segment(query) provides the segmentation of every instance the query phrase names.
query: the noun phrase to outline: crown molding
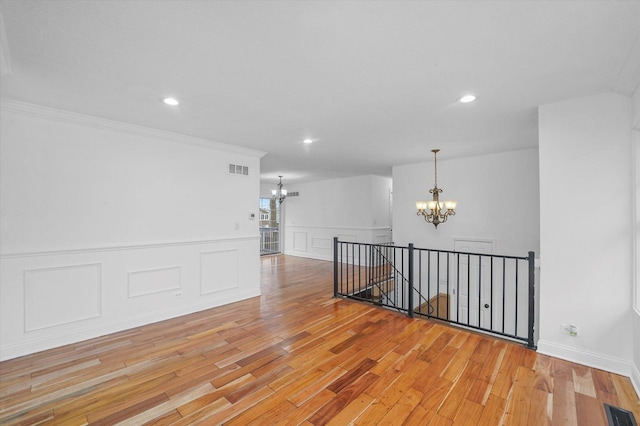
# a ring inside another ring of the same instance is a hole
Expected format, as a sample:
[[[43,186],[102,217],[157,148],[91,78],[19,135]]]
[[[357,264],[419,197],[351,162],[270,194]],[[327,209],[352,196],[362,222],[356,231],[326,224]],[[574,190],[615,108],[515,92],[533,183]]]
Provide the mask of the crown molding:
[[[638,36],[622,68],[614,85],[613,91],[626,96],[631,96],[639,86],[640,80],[640,36]]]
[[[267,154],[266,152],[222,143],[190,136],[107,119],[78,113],[24,102],[6,98],[1,98],[0,103],[0,112],[11,112],[38,118],[43,118],[60,122],[113,131],[130,135],[148,137],[186,145],[192,145],[260,158]]]

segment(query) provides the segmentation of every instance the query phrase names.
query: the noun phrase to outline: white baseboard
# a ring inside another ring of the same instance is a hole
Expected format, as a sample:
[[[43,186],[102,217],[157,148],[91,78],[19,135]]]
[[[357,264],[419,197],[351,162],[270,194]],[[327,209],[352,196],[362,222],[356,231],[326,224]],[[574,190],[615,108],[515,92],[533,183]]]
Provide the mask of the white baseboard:
[[[290,256],[301,257],[319,260],[329,261],[333,261],[333,259],[332,254],[326,255],[301,251],[291,250],[285,250],[284,254]]]
[[[630,377],[632,383],[635,389],[636,393],[640,400],[640,371],[636,365],[632,365],[632,371]]]
[[[537,352],[572,362],[607,371],[629,377],[634,385],[636,391],[640,396],[640,373],[630,361],[578,348],[566,346],[551,342],[540,340],[537,346]]]
[[[150,313],[123,321],[110,323],[62,335],[22,342],[11,345],[0,346],[0,362],[26,355],[75,343],[94,338],[169,319],[236,302],[261,295],[258,287],[257,289],[234,294],[214,301],[183,306],[168,310]]]

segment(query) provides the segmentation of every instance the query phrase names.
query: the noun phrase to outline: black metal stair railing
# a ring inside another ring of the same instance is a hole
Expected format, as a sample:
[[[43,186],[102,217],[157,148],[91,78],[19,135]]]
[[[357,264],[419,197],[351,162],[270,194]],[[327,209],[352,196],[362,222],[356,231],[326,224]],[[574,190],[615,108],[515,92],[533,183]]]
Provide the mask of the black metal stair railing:
[[[510,256],[417,248],[410,244],[406,246],[397,246],[392,243],[377,244],[346,242],[334,238],[334,296],[352,298],[400,311],[411,317],[416,316],[444,321],[454,325],[523,342],[530,348],[535,349],[534,335],[535,317],[535,285],[534,252],[529,252],[527,257]]]
[[[369,251],[371,258],[370,264],[375,265],[376,269],[382,272],[376,276],[370,278],[370,283],[378,289],[381,297],[386,298],[387,305],[396,308],[398,301],[396,290],[396,283],[404,283],[406,279],[401,272],[395,266],[394,258],[395,252],[393,248],[393,243],[389,242],[371,246]]]
[[[334,269],[334,281],[336,285],[340,284],[335,290],[337,294],[401,311],[404,310],[403,303],[408,286],[404,284],[407,280],[402,271],[394,266],[398,263],[402,263],[405,253],[391,243],[375,244],[357,244],[339,245],[337,250],[334,250],[334,257],[340,252],[339,258],[345,262],[338,262],[340,266]]]

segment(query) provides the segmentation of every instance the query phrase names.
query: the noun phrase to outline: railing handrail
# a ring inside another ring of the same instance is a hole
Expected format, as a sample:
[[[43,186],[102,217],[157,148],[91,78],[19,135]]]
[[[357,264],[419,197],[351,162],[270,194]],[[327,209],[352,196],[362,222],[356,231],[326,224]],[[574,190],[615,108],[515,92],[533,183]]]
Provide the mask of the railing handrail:
[[[502,258],[518,260],[528,260],[528,256],[520,256],[506,255],[482,253],[470,252],[466,252],[446,250],[435,249],[419,248],[415,248],[415,250],[431,252],[436,252],[452,254],[465,255],[478,256],[483,257]]]
[[[437,252],[453,254],[471,255],[487,257],[505,258],[510,259],[524,260],[528,260],[528,256],[520,256],[482,253],[470,252],[465,252],[439,249],[425,248],[414,247],[414,250],[433,252]],[[408,246],[394,245],[396,244],[387,245],[387,243],[371,243],[357,242],[336,240],[339,243],[354,244],[358,245],[367,246],[381,246],[402,249],[406,249]]]

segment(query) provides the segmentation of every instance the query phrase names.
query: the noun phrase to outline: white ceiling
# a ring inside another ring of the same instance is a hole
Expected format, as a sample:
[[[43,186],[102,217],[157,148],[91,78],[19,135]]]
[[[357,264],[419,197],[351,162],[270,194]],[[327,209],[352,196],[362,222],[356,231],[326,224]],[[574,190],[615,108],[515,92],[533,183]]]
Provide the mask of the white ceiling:
[[[608,91],[631,95],[640,78],[640,1],[160,1],[2,0],[1,7],[4,29],[1,93],[3,97],[150,127],[269,152],[261,161],[262,181],[275,183],[280,173],[287,183],[364,174],[390,175],[392,165],[432,160],[431,148],[441,148],[440,158],[482,154],[537,146],[537,105]],[[159,99],[171,95],[182,101],[177,109],[163,105]],[[476,93],[478,100],[468,105],[455,102],[463,93]],[[311,145],[301,144],[306,137],[316,141]]]

